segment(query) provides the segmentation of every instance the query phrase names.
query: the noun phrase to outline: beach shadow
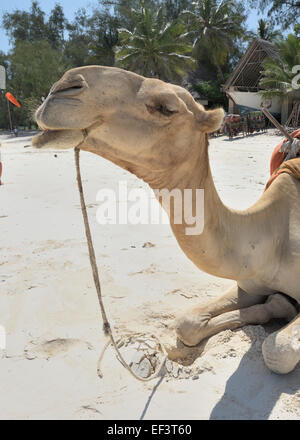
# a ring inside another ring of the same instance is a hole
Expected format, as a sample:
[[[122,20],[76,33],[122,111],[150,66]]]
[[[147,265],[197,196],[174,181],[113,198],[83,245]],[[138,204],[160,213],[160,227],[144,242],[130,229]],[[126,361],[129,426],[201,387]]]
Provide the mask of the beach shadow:
[[[300,375],[300,365],[298,365],[294,371],[286,375],[279,375],[272,372],[265,366],[261,350],[261,342],[256,341],[251,332],[247,328],[242,328],[251,339],[251,346],[249,350],[243,357],[237,369],[227,382],[225,392],[213,409],[211,413],[210,420],[267,420],[282,393],[293,395],[299,391]],[[268,334],[275,330],[270,330],[265,327]],[[279,325],[276,329],[280,328]]]
[[[151,392],[150,396],[149,396],[144,408],[140,417],[139,420],[143,420],[145,416],[150,404],[153,397],[159,386],[162,382],[164,378],[164,375],[162,375],[159,379],[154,387]]]

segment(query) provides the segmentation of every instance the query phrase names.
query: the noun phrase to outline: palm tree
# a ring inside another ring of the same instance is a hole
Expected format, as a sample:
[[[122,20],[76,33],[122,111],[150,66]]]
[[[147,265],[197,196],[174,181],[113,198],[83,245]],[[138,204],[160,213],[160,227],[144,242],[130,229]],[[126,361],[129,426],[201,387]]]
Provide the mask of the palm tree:
[[[300,65],[300,38],[293,34],[289,34],[286,40],[282,40],[275,43],[278,48],[280,59],[266,58],[263,63],[264,69],[263,76],[259,83],[263,90],[262,92],[262,96],[267,99],[275,96],[285,96],[294,91],[292,81],[296,74],[292,67]]]
[[[268,21],[263,19],[260,19],[258,23],[257,34],[258,37],[265,40],[270,41],[272,41],[279,37],[281,34],[279,30],[274,30],[274,26]]]
[[[256,31],[255,32],[251,31],[247,31],[245,35],[245,41],[251,41],[258,38],[268,41],[272,42],[275,40],[280,38],[281,34],[280,30],[275,30],[274,27],[273,23],[269,21],[264,19],[260,19],[258,22],[258,26]]]
[[[214,65],[216,66],[219,75],[224,81],[224,77],[221,66],[226,60],[228,54],[233,47],[236,38],[242,36],[244,30],[242,24],[245,19],[240,6],[233,0],[198,0],[192,4],[192,10],[184,11],[180,17],[188,19],[191,30],[189,34],[194,40],[193,45],[196,49],[202,46],[207,47],[212,56]]]
[[[175,21],[168,23],[163,13],[163,9],[150,10],[142,6],[139,10],[134,11],[135,19],[135,27],[132,32],[127,29],[119,29],[120,47],[116,50],[117,65],[124,68],[134,71],[144,76],[154,77],[169,81],[175,81],[180,79],[185,73],[189,69],[194,66],[194,59],[187,55],[192,52],[192,46],[189,44],[185,26],[181,23]]]

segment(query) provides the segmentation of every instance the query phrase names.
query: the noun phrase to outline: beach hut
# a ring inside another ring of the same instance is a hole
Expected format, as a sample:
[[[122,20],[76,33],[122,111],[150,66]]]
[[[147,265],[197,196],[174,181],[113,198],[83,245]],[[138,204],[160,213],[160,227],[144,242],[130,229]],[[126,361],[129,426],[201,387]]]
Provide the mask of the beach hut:
[[[229,100],[229,113],[237,113],[242,114],[245,112],[260,110],[262,102],[276,118],[281,119],[282,124],[286,122],[292,109],[293,102],[295,98],[294,96],[289,96],[285,98],[277,97],[267,100],[262,101],[261,90],[259,83],[264,69],[262,64],[266,56],[280,60],[280,56],[276,47],[272,42],[256,38],[252,42],[226,82],[223,86],[223,90],[226,94]]]

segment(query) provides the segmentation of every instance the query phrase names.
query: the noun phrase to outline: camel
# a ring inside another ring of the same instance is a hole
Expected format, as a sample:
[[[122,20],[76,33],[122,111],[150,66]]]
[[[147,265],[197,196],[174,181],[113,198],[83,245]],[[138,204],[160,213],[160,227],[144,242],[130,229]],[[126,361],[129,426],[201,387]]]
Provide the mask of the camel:
[[[77,147],[107,159],[147,182],[152,189],[204,189],[204,228],[199,235],[187,235],[185,219],[180,225],[174,221],[174,208],[169,210],[170,225],[180,247],[186,255],[199,269],[215,276],[234,280],[234,286],[218,298],[180,313],[176,319],[175,327],[178,338],[187,346],[194,346],[204,339],[226,329],[235,329],[250,324],[263,324],[274,318],[286,319],[287,325],[267,337],[262,346],[263,358],[268,368],[276,373],[284,374],[293,371],[300,359],[300,216],[300,182],[288,174],[281,174],[253,206],[243,211],[231,209],[223,204],[215,188],[209,163],[208,146],[208,134],[218,129],[222,122],[224,114],[222,109],[205,110],[203,106],[195,102],[191,94],[182,87],[113,67],[87,66],[69,70],[51,88],[48,96],[36,113],[36,120],[42,132],[33,138],[32,145],[37,148],[52,147],[62,149]]]

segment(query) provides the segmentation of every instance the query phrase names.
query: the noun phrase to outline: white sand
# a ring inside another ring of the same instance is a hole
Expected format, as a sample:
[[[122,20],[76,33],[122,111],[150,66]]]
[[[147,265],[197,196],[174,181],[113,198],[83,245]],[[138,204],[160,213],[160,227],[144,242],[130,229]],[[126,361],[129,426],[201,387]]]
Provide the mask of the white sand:
[[[192,359],[202,372],[198,380],[158,378],[146,384],[134,380],[117,360],[111,348],[106,352],[103,363],[104,378],[100,380],[95,372],[98,355],[104,343],[96,293],[93,285],[75,179],[73,151],[38,151],[23,147],[31,141],[29,137],[12,138],[1,134],[4,185],[0,187],[0,220],[1,242],[0,277],[0,324],[7,330],[7,349],[0,354],[0,419],[43,419],[47,418],[96,419],[300,419],[300,366],[291,374],[282,377],[270,372],[263,363],[260,346],[267,334],[284,323],[272,323],[265,326],[248,326],[242,330],[221,332],[197,349],[187,349],[187,360]],[[118,180],[127,180],[130,187],[146,187],[133,176],[95,155],[82,153],[82,171],[89,214],[100,271],[104,298],[116,334],[121,335],[137,332],[153,332],[165,342],[175,341],[173,319],[178,310],[219,295],[233,282],[213,277],[198,270],[184,255],[177,245],[168,225],[98,225],[95,218],[97,206],[96,195],[100,188],[116,188]],[[223,201],[231,207],[246,208],[255,202],[263,191],[268,175],[270,153],[281,138],[266,133],[230,140],[223,137],[211,140],[210,151],[212,168],[218,190]],[[155,247],[142,247],[145,242],[152,242]]]

